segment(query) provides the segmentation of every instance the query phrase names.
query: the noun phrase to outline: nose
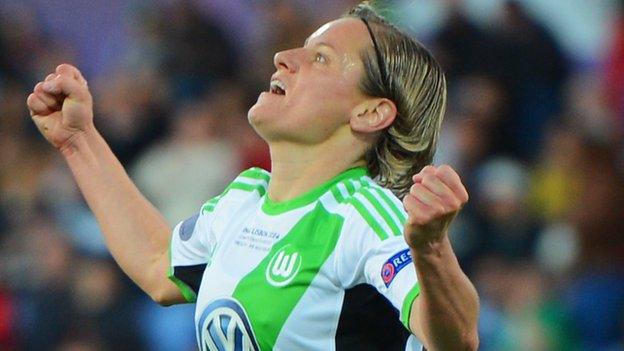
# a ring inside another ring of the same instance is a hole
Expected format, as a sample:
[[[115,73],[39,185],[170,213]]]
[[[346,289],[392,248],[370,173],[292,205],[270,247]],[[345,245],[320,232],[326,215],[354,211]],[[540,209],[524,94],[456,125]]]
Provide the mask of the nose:
[[[275,54],[274,59],[274,65],[278,71],[281,69],[285,69],[289,72],[292,73],[296,72],[298,67],[295,59],[294,58],[294,50],[287,50],[285,51],[281,51]]]

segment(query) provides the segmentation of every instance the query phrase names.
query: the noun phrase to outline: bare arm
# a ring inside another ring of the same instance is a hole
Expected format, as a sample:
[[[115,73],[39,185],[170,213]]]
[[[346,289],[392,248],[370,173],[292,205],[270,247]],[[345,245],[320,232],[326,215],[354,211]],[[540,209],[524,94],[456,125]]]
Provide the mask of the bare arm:
[[[429,351],[438,350],[476,350],[479,344],[477,327],[479,307],[478,296],[475,288],[461,269],[451,246],[448,236],[448,226],[462,206],[468,199],[468,195],[457,174],[448,166],[435,167],[427,166],[414,178],[415,184],[403,201],[409,215],[404,234],[412,255],[420,284],[420,293],[413,303],[410,318],[410,329],[422,340]]]
[[[149,203],[132,182],[119,162],[93,124],[92,100],[86,81],[75,67],[68,65],[60,65],[53,74],[49,75],[44,82],[37,84],[33,92],[28,98],[27,103],[33,120],[44,137],[63,154],[81,191],[99,223],[107,245],[115,260],[127,275],[154,300],[162,304],[171,304],[184,301],[183,297],[174,284],[167,279],[167,272],[169,264],[168,251],[171,229],[159,212]]]
[[[461,269],[452,250],[447,236],[443,241],[431,245],[427,248],[411,249],[411,253],[416,267],[421,289],[419,295],[413,302],[410,324],[411,330],[419,332],[427,342],[429,346],[428,350],[476,350],[478,345],[477,327],[478,311],[478,298],[476,290]]]

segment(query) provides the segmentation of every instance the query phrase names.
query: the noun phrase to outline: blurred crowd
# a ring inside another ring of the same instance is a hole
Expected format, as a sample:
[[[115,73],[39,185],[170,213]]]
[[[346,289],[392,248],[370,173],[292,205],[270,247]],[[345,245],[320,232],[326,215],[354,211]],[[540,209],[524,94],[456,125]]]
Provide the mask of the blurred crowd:
[[[29,0],[0,2],[0,350],[98,351],[103,350],[195,350],[193,306],[159,307],[130,282],[111,260],[95,221],[58,152],[44,142],[30,120],[24,103],[33,86],[62,62],[74,63],[83,70],[95,100],[95,123],[138,186],[172,224],[192,214],[243,169],[253,166],[271,169],[267,146],[247,124],[246,113],[260,91],[268,89],[274,52],[300,45],[319,25],[338,16],[358,1],[214,0],[111,1],[103,2]],[[450,235],[461,264],[478,289],[481,300],[480,332],[481,350],[624,350],[624,1],[610,28],[609,48],[591,64],[580,63],[563,49],[551,31],[518,1],[503,1],[494,21],[486,26],[474,22],[458,0],[446,0],[446,18],[433,34],[421,39],[434,53],[446,70],[449,89],[448,109],[435,163],[449,163],[460,172],[472,198],[456,220]],[[410,21],[388,1],[385,13],[391,20],[403,23]]]

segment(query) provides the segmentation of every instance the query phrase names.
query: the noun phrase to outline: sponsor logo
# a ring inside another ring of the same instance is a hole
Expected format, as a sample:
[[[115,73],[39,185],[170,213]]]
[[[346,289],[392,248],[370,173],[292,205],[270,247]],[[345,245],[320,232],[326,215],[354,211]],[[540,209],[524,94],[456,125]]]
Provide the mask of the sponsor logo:
[[[194,231],[197,222],[199,217],[199,213],[198,213],[193,216],[183,221],[180,227],[179,232],[180,239],[183,241],[188,241],[191,237]]]
[[[300,254],[293,245],[288,244],[283,247],[274,254],[266,268],[265,275],[267,281],[272,285],[276,287],[281,287],[290,283],[296,276],[302,264],[302,258]]]
[[[412,262],[411,254],[409,249],[404,249],[393,256],[385,262],[382,266],[381,273],[381,277],[386,287],[388,287],[399,272],[399,271]]]
[[[241,351],[258,351],[259,349],[248,319],[243,307],[236,300],[223,298],[215,301],[209,304],[203,312],[198,324],[198,339],[201,351],[220,351],[224,350]]]

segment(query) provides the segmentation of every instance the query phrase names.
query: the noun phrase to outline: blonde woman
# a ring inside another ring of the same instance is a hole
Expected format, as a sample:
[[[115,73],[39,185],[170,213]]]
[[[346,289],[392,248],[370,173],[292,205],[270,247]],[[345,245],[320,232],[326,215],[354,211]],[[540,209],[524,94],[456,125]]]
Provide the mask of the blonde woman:
[[[64,64],[35,87],[27,102],[32,118],[45,138],[62,153],[102,229],[110,251],[125,273],[158,303],[165,305],[195,301],[197,338],[200,350],[362,350],[371,349],[396,350],[477,350],[477,328],[478,300],[476,291],[460,267],[448,240],[447,227],[469,197],[457,174],[449,166],[430,166],[444,111],[446,92],[444,75],[433,57],[419,43],[382,19],[367,5],[358,5],[347,15],[321,27],[300,47],[275,54],[276,73],[271,77],[268,91],[262,93],[248,115],[250,124],[271,147],[272,173],[252,168],[241,173],[222,193],[204,204],[197,213],[171,229],[155,208],[140,194],[93,124],[92,100],[86,81],[75,67]]]

